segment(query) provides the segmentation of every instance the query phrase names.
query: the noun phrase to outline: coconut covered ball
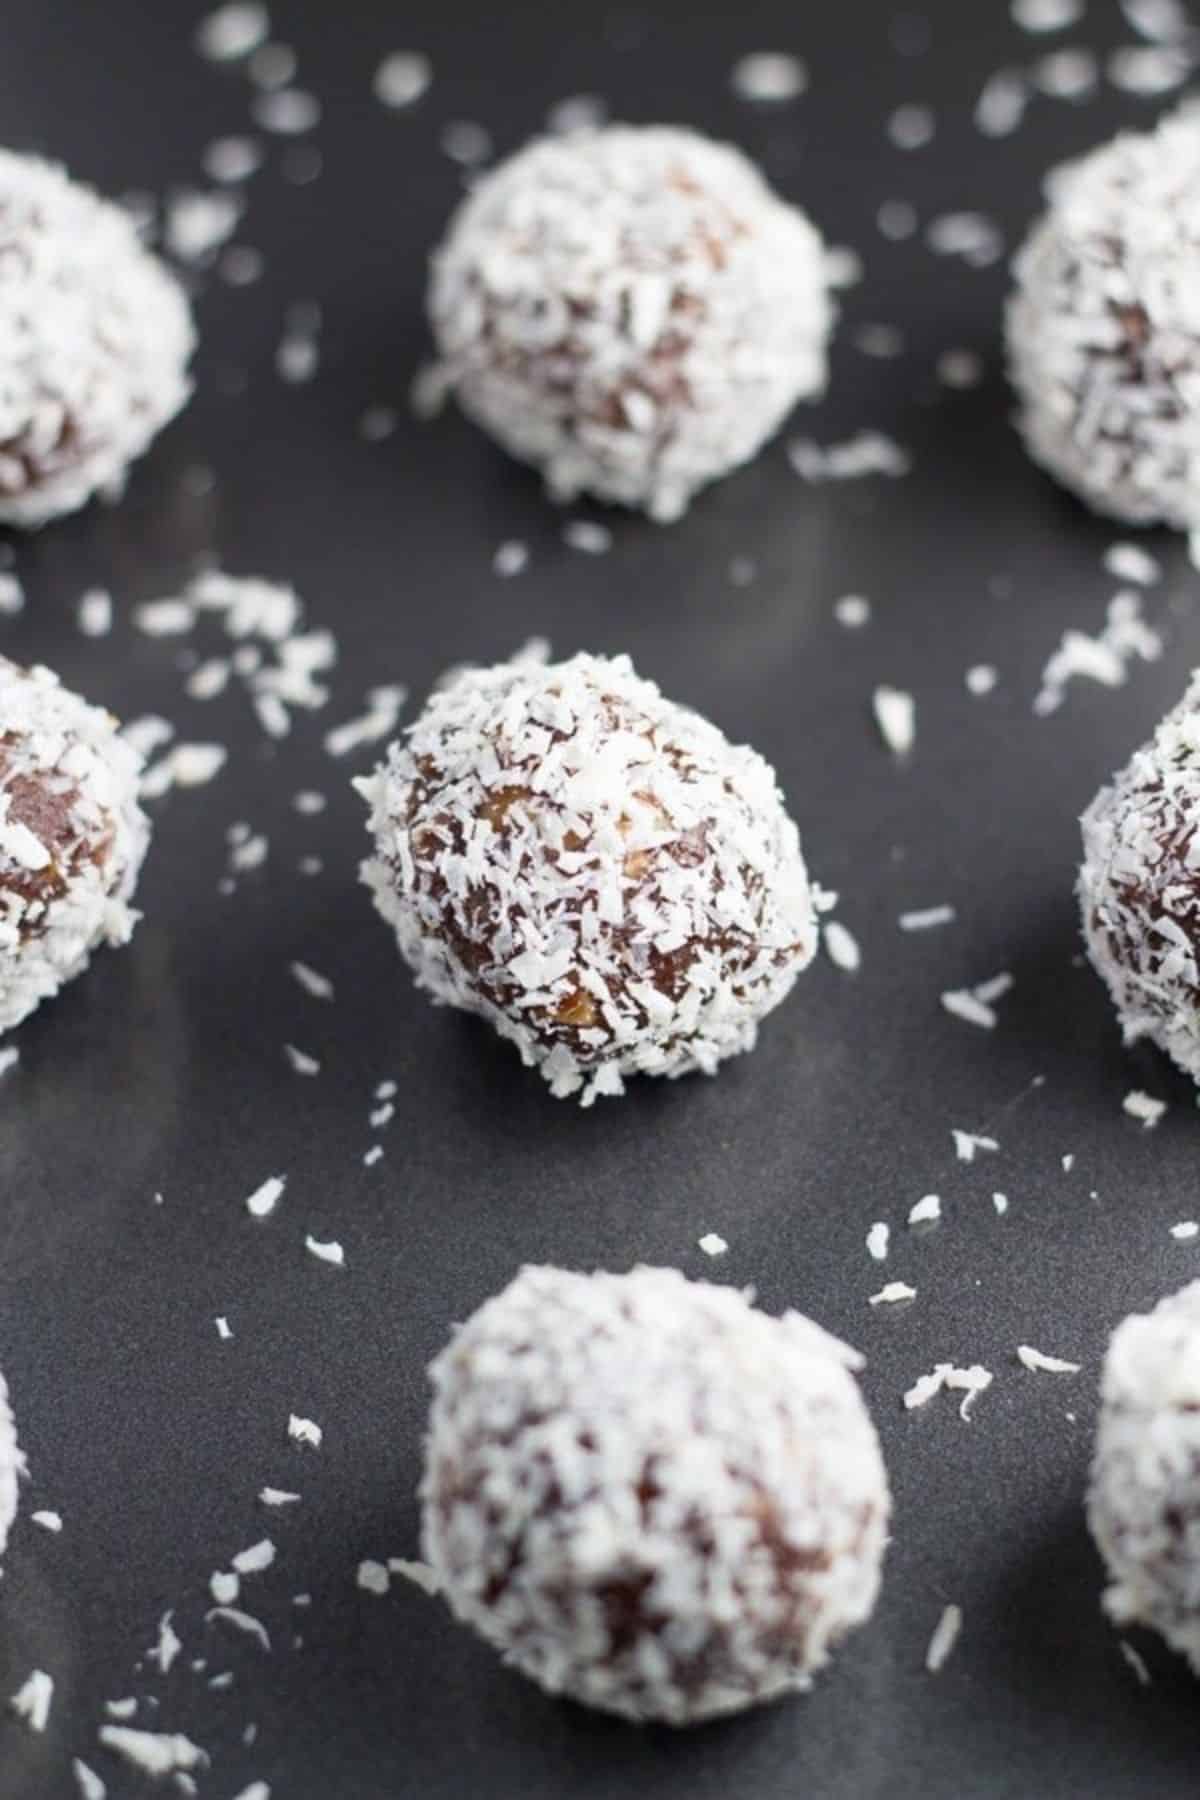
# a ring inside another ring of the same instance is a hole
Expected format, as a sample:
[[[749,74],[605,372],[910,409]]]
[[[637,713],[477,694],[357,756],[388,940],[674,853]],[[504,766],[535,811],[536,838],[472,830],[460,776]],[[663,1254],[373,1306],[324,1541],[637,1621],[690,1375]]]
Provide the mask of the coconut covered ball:
[[[1049,208],[1026,242],[1015,264],[1016,289],[1007,315],[1011,374],[1020,399],[1020,423],[1030,455],[1093,508],[1132,524],[1163,523],[1186,530],[1200,524],[1200,113],[1172,116],[1150,134],[1126,134],[1056,173],[1049,184]]]
[[[1088,1506],[1090,1525],[1112,1580],[1103,1600],[1109,1615],[1120,1625],[1139,1624],[1156,1630],[1200,1672],[1200,1282],[1194,1282],[1147,1314],[1127,1317],[1112,1336],[1104,1368],[1099,1421]]]
[[[532,143],[479,182],[457,211],[433,263],[428,306],[446,380],[467,414],[513,455],[542,469],[552,496],[565,501],[582,493],[645,511],[660,521],[677,519],[698,489],[752,458],[799,400],[823,391],[832,314],[823,242],[803,214],[777,197],[744,154],[684,129],[619,126]]]
[[[164,266],[144,247],[128,214],[37,158],[0,150],[0,524],[34,526],[80,507],[95,494],[119,491],[128,467],[183,405],[190,391],[185,370],[194,344],[190,313],[181,290]]]
[[[879,1444],[853,1374],[862,1359],[798,1313],[766,1317],[740,1293],[660,1269],[585,1276],[550,1268],[530,1268],[475,1313],[431,1368],[435,1393],[423,1489],[424,1549],[452,1609],[544,1689],[629,1718],[687,1724],[735,1711],[806,1686],[838,1640],[870,1615],[878,1592],[891,1503]]]
[[[636,675],[628,659],[582,655],[549,666],[527,656],[490,668],[465,671],[431,698],[423,714],[372,777],[357,784],[370,806],[375,852],[362,871],[419,984],[434,1000],[481,1014],[538,1069],[556,1096],[619,1095],[627,1075],[713,1073],[723,1059],[754,1046],[758,1021],[780,1002],[814,954],[818,931],[799,840],[766,762]]]
[[[8,1400],[8,1392],[4,1377],[0,1373],[0,1557],[4,1554],[8,1536],[16,1516],[18,1505],[18,1479],[24,1470],[24,1460],[18,1446],[15,1424]]]
[[[1082,820],[1084,855],[1079,881],[1083,928],[1089,956],[1112,994],[1126,1043],[1147,1038],[1164,1050],[1182,1070],[1200,1080],[1200,677],[1196,675],[1181,702],[1162,720],[1154,736],[1095,798]]]
[[[92,951],[103,943],[120,944],[128,940],[137,916],[129,904],[148,842],[149,824],[137,801],[142,759],[119,735],[113,717],[61,686],[56,675],[44,668],[25,669],[0,657],[0,1031],[10,1029],[87,966]]]

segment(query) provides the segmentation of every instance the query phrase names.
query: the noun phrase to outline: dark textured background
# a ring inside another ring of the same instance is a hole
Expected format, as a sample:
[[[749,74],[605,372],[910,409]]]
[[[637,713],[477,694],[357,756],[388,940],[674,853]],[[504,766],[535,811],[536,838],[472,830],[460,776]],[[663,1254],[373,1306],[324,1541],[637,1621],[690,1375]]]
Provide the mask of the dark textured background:
[[[69,1755],[84,1754],[122,1796],[142,1788],[94,1742],[105,1698],[144,1695],[138,1723],[187,1732],[213,1754],[201,1791],[223,1800],[259,1776],[280,1800],[614,1796],[1113,1796],[1195,1794],[1200,1730],[1191,1679],[1150,1641],[1151,1689],[1140,1689],[1097,1609],[1102,1576],[1080,1514],[1099,1360],[1115,1320],[1189,1278],[1199,1253],[1167,1232],[1198,1209],[1192,1092],[1150,1052],[1123,1055],[1100,984],[1078,964],[1072,884],[1078,810],[1172,700],[1200,655],[1197,580],[1175,542],[1147,609],[1168,635],[1166,655],[1115,693],[1081,685],[1049,721],[1030,715],[1041,666],[1068,623],[1096,631],[1114,586],[1099,565],[1114,532],[1078,511],[1027,465],[1010,428],[998,338],[1004,267],[978,272],[877,235],[876,207],[898,196],[930,215],[979,206],[1016,238],[1036,209],[1041,170],[1154,107],[1105,91],[1081,106],[1039,99],[1016,138],[990,144],[970,123],[981,80],[1053,46],[1014,31],[999,0],[924,5],[927,31],[868,0],[646,10],[274,0],[275,25],[324,105],[322,179],[301,189],[270,166],[254,180],[242,240],[266,251],[266,277],[246,292],[206,285],[198,398],[140,469],[120,510],[93,509],[17,546],[30,606],[0,626],[0,650],[44,661],[127,717],[162,709],[187,737],[226,738],[235,754],[216,783],[161,803],[137,938],[21,1030],[21,1067],[0,1086],[0,1350],[33,1471],[0,1591],[0,1695],[41,1666],[58,1684],[45,1740],[0,1716],[0,1789],[6,1800],[70,1795]],[[377,1600],[354,1587],[359,1559],[414,1554],[424,1366],[450,1327],[526,1259],[621,1268],[642,1259],[756,1287],[767,1309],[798,1305],[860,1346],[896,1492],[895,1536],[881,1608],[807,1700],[690,1736],[632,1730],[543,1699],[406,1583]],[[746,1057],[713,1081],[643,1086],[586,1114],[553,1102],[481,1028],[419,1002],[355,879],[362,810],[320,739],[381,678],[423,691],[449,661],[496,658],[536,631],[561,650],[615,649],[775,762],[818,873],[864,948],[856,978],[821,962]],[[423,259],[461,185],[437,138],[447,119],[482,119],[507,152],[566,94],[600,93],[620,116],[685,120],[740,141],[867,269],[846,300],[830,398],[798,422],[824,442],[876,425],[915,452],[908,480],[802,487],[777,446],[668,530],[616,517],[613,553],[592,560],[567,549],[535,483],[454,418],[370,446],[355,431],[365,405],[400,400],[422,349]],[[189,4],[7,3],[0,80],[6,141],[49,151],[110,192],[196,182],[204,143],[246,125],[247,82],[194,56]],[[179,646],[132,630],[131,605],[171,591],[200,554],[293,582],[342,647],[332,706],[281,750],[266,747],[239,692],[203,707],[180,698]],[[243,1596],[273,1632],[273,1654],[202,1623],[208,1573],[269,1530],[281,1557]],[[729,94],[731,61],[760,46],[800,49],[814,78],[801,102],[757,111]],[[311,387],[286,388],[271,367],[285,306],[306,297],[325,307],[324,364]],[[900,1393],[937,1360],[986,1361],[997,1380],[965,1425],[949,1397],[906,1417]],[[407,115],[387,114],[369,95],[380,54],[415,45],[434,58],[434,90]],[[876,741],[868,697],[880,680],[914,691],[918,748],[901,769]],[[1007,969],[1017,981],[990,1036],[942,1014],[938,992]],[[271,837],[269,865],[220,897],[227,826],[243,818]],[[906,100],[937,108],[936,144],[907,156],[887,144],[885,116]],[[382,1164],[363,1168],[372,1086],[393,1075],[401,1089]],[[97,582],[118,596],[118,628],[91,644],[74,627],[77,595]],[[921,1667],[931,1629],[949,1599],[966,1613],[960,1648],[937,1679]],[[935,357],[955,345],[984,355],[987,381],[969,394],[938,387]],[[852,348],[851,327],[880,319],[904,328],[907,354],[883,363]],[[140,1660],[170,1606],[186,1651],[165,1681]],[[949,1127],[995,1130],[1002,1153],[969,1167],[955,1163]],[[1033,1376],[1015,1364],[1019,1341],[1083,1362],[1080,1377]],[[1120,1111],[1135,1084],[1172,1102],[1161,1128],[1143,1134]],[[275,1169],[290,1177],[279,1212],[255,1226],[243,1197]],[[1081,38],[1102,48],[1130,37],[1115,8],[1094,0]],[[297,955],[337,981],[335,1007],[307,998],[286,972]],[[896,913],[948,900],[955,927],[905,938]],[[531,544],[531,569],[502,584],[489,559],[508,536]],[[944,1195],[946,1221],[918,1239],[902,1221],[926,1191]],[[875,622],[855,635],[833,623],[834,599],[869,594]],[[921,1290],[910,1309],[871,1311],[867,1295],[900,1276]],[[302,1490],[302,1506],[266,1517],[253,1498],[264,1482]],[[282,1061],[284,1039],[322,1056],[322,1076],[303,1082]],[[880,1270],[862,1248],[874,1219],[893,1222],[893,1256]],[[963,670],[984,660],[1002,672],[990,699],[967,697]],[[325,1427],[316,1454],[285,1441],[293,1409]],[[305,1255],[305,1231],[345,1243],[343,1272]],[[288,804],[301,785],[329,792],[329,811],[306,822]],[[202,462],[218,473],[215,494],[189,499],[185,471]],[[230,1693],[209,1692],[193,1658],[237,1671]],[[61,1538],[28,1523],[36,1505],[63,1511]],[[756,558],[756,582],[730,585],[731,556]],[[708,1229],[731,1242],[719,1264],[695,1248]],[[314,1596],[293,1647],[290,1595]]]

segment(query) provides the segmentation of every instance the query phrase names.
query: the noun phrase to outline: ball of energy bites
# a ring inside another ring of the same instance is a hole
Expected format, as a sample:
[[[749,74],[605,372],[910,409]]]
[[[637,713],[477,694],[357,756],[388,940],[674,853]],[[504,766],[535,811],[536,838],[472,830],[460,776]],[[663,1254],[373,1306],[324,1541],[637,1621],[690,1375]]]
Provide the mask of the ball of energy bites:
[[[1200,677],[1196,675],[1181,702],[1161,722],[1152,738],[1097,796],[1082,818],[1084,857],[1078,883],[1084,934],[1090,958],[1112,993],[1126,1043],[1147,1038],[1164,1050],[1180,1068],[1200,1082]]]
[[[488,669],[466,671],[432,697],[422,715],[372,778],[357,784],[370,806],[375,852],[362,871],[419,985],[436,1000],[484,1015],[559,1096],[618,1095],[628,1074],[712,1073],[723,1059],[754,1046],[757,1022],[783,999],[817,947],[817,926],[797,830],[784,809],[772,769],[751,749],[733,746],[706,719],[667,700],[622,657],[581,656],[549,666],[528,656]]]
[[[9,1533],[16,1516],[18,1504],[18,1479],[24,1469],[24,1460],[18,1447],[15,1424],[8,1400],[8,1393],[4,1377],[0,1373],[0,1557],[4,1553]]]
[[[514,456],[543,470],[551,495],[564,501],[584,492],[670,521],[683,513],[696,490],[752,458],[798,401],[823,391],[832,314],[824,246],[806,216],[780,199],[741,152],[676,127],[616,127],[532,143],[481,180],[456,213],[433,263],[429,307],[445,384],[453,387],[465,412]]]
[[[177,282],[140,241],[130,216],[52,166],[33,157],[0,150],[0,524],[34,526],[80,507],[94,494],[118,492],[130,463],[144,452],[160,428],[182,407],[190,392],[185,370],[194,343],[189,309]]]
[[[61,686],[56,676],[40,666],[26,670],[0,657],[0,1031],[13,1027],[87,966],[92,951],[103,943],[121,944],[129,938],[136,916],[129,904],[148,842],[149,824],[137,801],[142,760],[118,734],[113,718]]]
[[[1052,176],[1048,210],[1028,239],[1015,264],[1016,288],[1007,314],[1011,374],[1020,399],[1020,424],[1031,456],[1096,510],[1134,524],[1162,523],[1190,530],[1200,519],[1200,112],[1172,116],[1150,134],[1125,134]]]
[[[862,1359],[796,1312],[768,1318],[740,1293],[657,1268],[588,1276],[527,1267],[507,1289],[480,1308],[433,1365],[434,1400],[423,1489],[424,1551],[454,1612],[546,1690],[633,1719],[686,1724],[729,1713],[806,1686],[839,1638],[870,1616],[878,1591],[891,1501],[878,1442],[853,1374]]]
[[[1200,1672],[1200,1282],[1194,1282],[1147,1314],[1127,1317],[1112,1336],[1104,1367],[1100,1413],[1088,1506],[1090,1525],[1111,1577],[1104,1607],[1117,1624],[1139,1624],[1155,1629]]]

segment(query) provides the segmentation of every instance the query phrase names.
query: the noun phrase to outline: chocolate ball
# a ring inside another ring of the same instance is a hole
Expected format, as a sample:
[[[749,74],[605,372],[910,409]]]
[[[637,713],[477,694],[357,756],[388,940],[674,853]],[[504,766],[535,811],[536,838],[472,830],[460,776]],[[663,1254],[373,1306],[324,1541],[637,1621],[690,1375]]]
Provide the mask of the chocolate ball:
[[[119,492],[128,468],[189,396],[186,368],[194,344],[189,308],[176,281],[140,241],[128,214],[35,157],[0,150],[0,523],[32,527],[80,507],[95,494]]]
[[[563,501],[584,493],[671,520],[683,513],[696,490],[752,458],[798,401],[823,391],[832,314],[823,242],[803,214],[780,199],[741,152],[677,128],[616,126],[533,143],[481,179],[455,215],[434,259],[428,304],[444,376],[466,413],[513,455],[543,470],[550,494]]]
[[[103,943],[124,944],[137,917],[129,904],[148,842],[150,826],[137,801],[142,760],[118,733],[113,717],[61,686],[56,675],[44,668],[25,669],[0,657],[0,1031],[10,1029],[87,966],[92,951]]]
[[[784,998],[816,949],[817,927],[797,830],[785,811],[771,768],[751,749],[732,746],[716,728],[636,675],[627,657],[580,656],[549,666],[528,657],[463,673],[431,698],[423,714],[371,779],[357,784],[370,806],[375,852],[362,871],[418,982],[435,1000],[480,1013],[561,1096],[619,1095],[629,1074],[713,1073],[723,1059],[754,1046],[758,1021]]]
[[[454,1612],[543,1688],[630,1719],[692,1724],[806,1687],[840,1637],[870,1616],[878,1591],[891,1502],[879,1445],[853,1374],[858,1356],[801,1315],[764,1316],[741,1293],[658,1268],[589,1276],[529,1267],[464,1325],[431,1369],[435,1392],[423,1488],[424,1551]]]
[[[1193,113],[1172,116],[1149,134],[1125,134],[1055,173],[1049,185],[1049,205],[1015,262],[1016,288],[1008,312],[1009,366],[1020,401],[1020,425],[1031,456],[1094,509],[1135,525],[1159,522],[1187,530],[1200,523],[1200,214],[1194,201],[1200,176],[1200,117]]]

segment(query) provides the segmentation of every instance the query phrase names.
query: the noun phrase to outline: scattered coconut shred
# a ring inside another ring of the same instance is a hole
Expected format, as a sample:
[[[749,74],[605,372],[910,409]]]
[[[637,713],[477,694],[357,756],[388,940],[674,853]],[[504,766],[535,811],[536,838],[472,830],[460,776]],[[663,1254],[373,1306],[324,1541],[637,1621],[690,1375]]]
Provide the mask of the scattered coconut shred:
[[[1141,1124],[1147,1130],[1155,1127],[1167,1111],[1167,1104],[1139,1090],[1131,1090],[1124,1098],[1122,1105],[1124,1113]]]
[[[961,1420],[969,1422],[974,1402],[979,1395],[991,1386],[994,1378],[992,1372],[980,1365],[960,1367],[947,1363],[936,1364],[932,1372],[919,1378],[903,1395],[903,1405],[908,1412],[923,1407],[945,1389],[963,1392],[964,1397],[959,1408]]]
[[[932,1674],[940,1672],[953,1652],[961,1633],[963,1617],[960,1607],[955,1604],[949,1604],[944,1609],[930,1640],[925,1657],[925,1669]]]
[[[12,1697],[10,1703],[11,1708],[35,1733],[44,1733],[48,1722],[55,1684],[51,1677],[43,1671],[35,1669],[22,1686]]]
[[[1048,1355],[1028,1345],[1019,1345],[1016,1353],[1021,1364],[1030,1371],[1060,1374],[1072,1374],[1080,1372],[1081,1365]]]

